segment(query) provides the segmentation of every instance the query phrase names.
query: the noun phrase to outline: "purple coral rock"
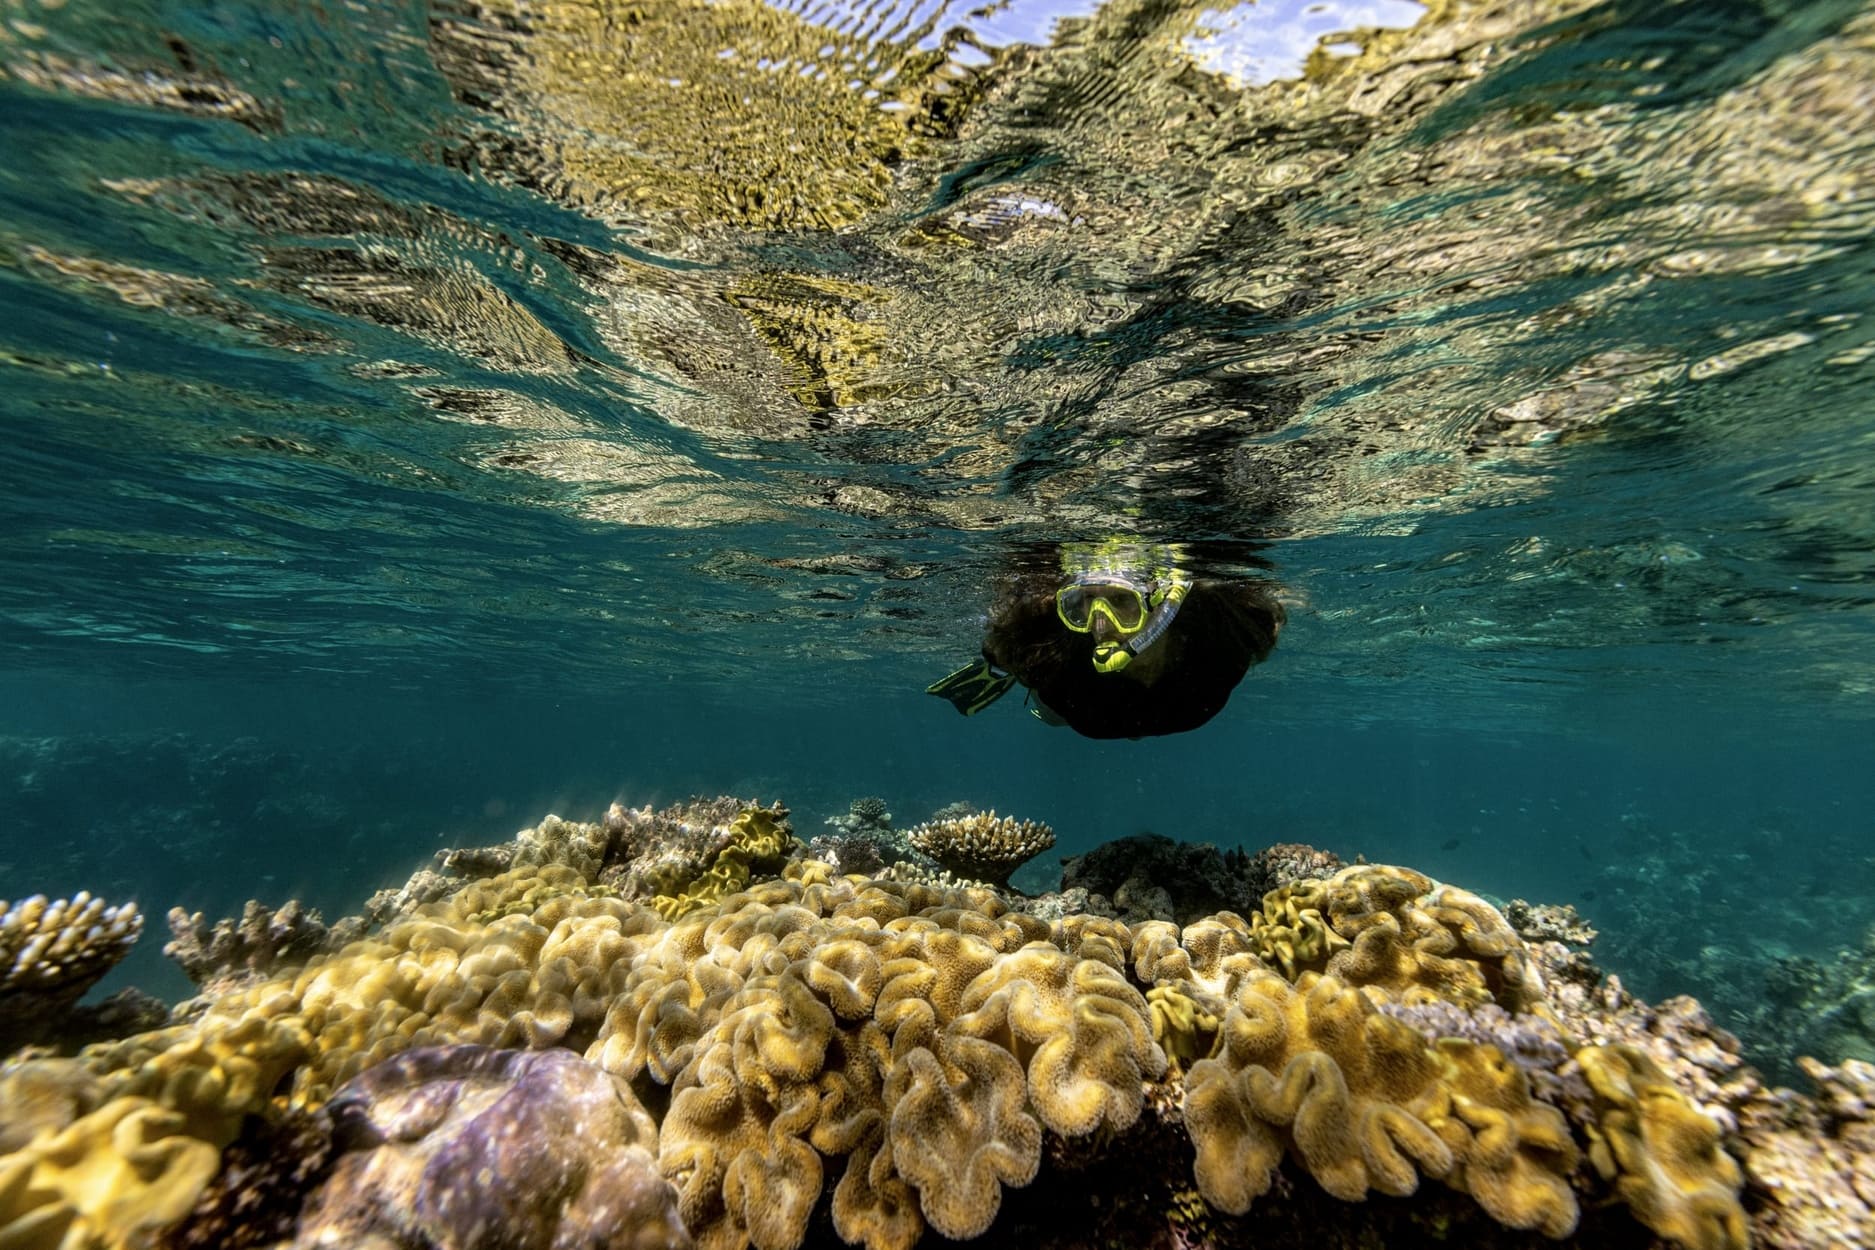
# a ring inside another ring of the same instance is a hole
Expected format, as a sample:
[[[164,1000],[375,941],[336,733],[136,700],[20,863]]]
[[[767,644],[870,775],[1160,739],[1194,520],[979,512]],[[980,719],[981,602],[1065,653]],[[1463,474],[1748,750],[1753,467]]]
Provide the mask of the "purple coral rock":
[[[567,1050],[519,1052],[467,1045],[418,1048],[380,1063],[346,1085],[329,1105],[338,1157],[329,1178],[303,1207],[294,1250],[360,1245],[411,1250],[687,1250],[692,1242],[678,1212],[676,1189],[661,1177],[655,1162],[655,1126],[626,1084]]]

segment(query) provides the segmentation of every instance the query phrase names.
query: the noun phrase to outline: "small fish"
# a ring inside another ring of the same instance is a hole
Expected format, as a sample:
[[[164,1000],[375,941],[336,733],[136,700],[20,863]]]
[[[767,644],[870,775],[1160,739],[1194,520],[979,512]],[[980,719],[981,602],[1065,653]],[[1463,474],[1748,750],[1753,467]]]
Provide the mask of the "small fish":
[[[1446,840],[1440,844],[1439,849],[1443,851],[1451,851],[1459,848],[1462,844],[1462,839],[1455,837]]]
[[[1596,858],[1586,843],[1582,842],[1578,842],[1578,848],[1579,852],[1584,859],[1592,862]]]
[[[1585,889],[1579,892],[1579,897],[1586,902],[1592,902],[1597,898],[1597,892],[1591,888]]]

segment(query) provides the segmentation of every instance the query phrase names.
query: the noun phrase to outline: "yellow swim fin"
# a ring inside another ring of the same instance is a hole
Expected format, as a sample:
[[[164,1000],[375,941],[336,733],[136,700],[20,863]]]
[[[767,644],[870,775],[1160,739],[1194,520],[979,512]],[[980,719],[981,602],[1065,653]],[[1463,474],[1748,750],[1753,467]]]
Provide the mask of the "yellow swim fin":
[[[926,688],[926,692],[947,699],[965,716],[974,715],[996,701],[1016,682],[1012,674],[997,672],[986,660],[980,659],[949,674]]]

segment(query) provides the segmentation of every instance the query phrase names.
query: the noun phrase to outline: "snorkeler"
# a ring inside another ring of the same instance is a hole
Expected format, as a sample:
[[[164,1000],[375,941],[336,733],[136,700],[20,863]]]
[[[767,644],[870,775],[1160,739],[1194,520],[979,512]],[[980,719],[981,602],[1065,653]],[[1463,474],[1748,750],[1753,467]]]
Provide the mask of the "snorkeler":
[[[1000,589],[989,614],[981,658],[927,688],[970,716],[984,709],[1018,683],[1026,687],[1034,715],[1052,725],[1067,725],[1092,738],[1134,738],[1183,732],[1201,726],[1217,714],[1250,667],[1270,654],[1286,617],[1282,606],[1264,586],[1252,580],[1189,576],[1180,566],[1178,550],[1161,544],[1110,543],[1064,547],[1057,569],[1013,574]]]

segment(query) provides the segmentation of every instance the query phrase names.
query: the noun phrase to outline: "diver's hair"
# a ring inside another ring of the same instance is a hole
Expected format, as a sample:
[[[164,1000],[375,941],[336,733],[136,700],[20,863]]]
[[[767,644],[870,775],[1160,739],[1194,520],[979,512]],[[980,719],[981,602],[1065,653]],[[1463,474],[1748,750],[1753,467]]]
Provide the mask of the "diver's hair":
[[[1038,569],[1009,574],[999,581],[991,606],[982,653],[1000,668],[1021,676],[1078,660],[1087,663],[1094,645],[1088,636],[1075,634],[1062,627],[1055,606],[1055,594],[1061,579],[1058,571]]]

